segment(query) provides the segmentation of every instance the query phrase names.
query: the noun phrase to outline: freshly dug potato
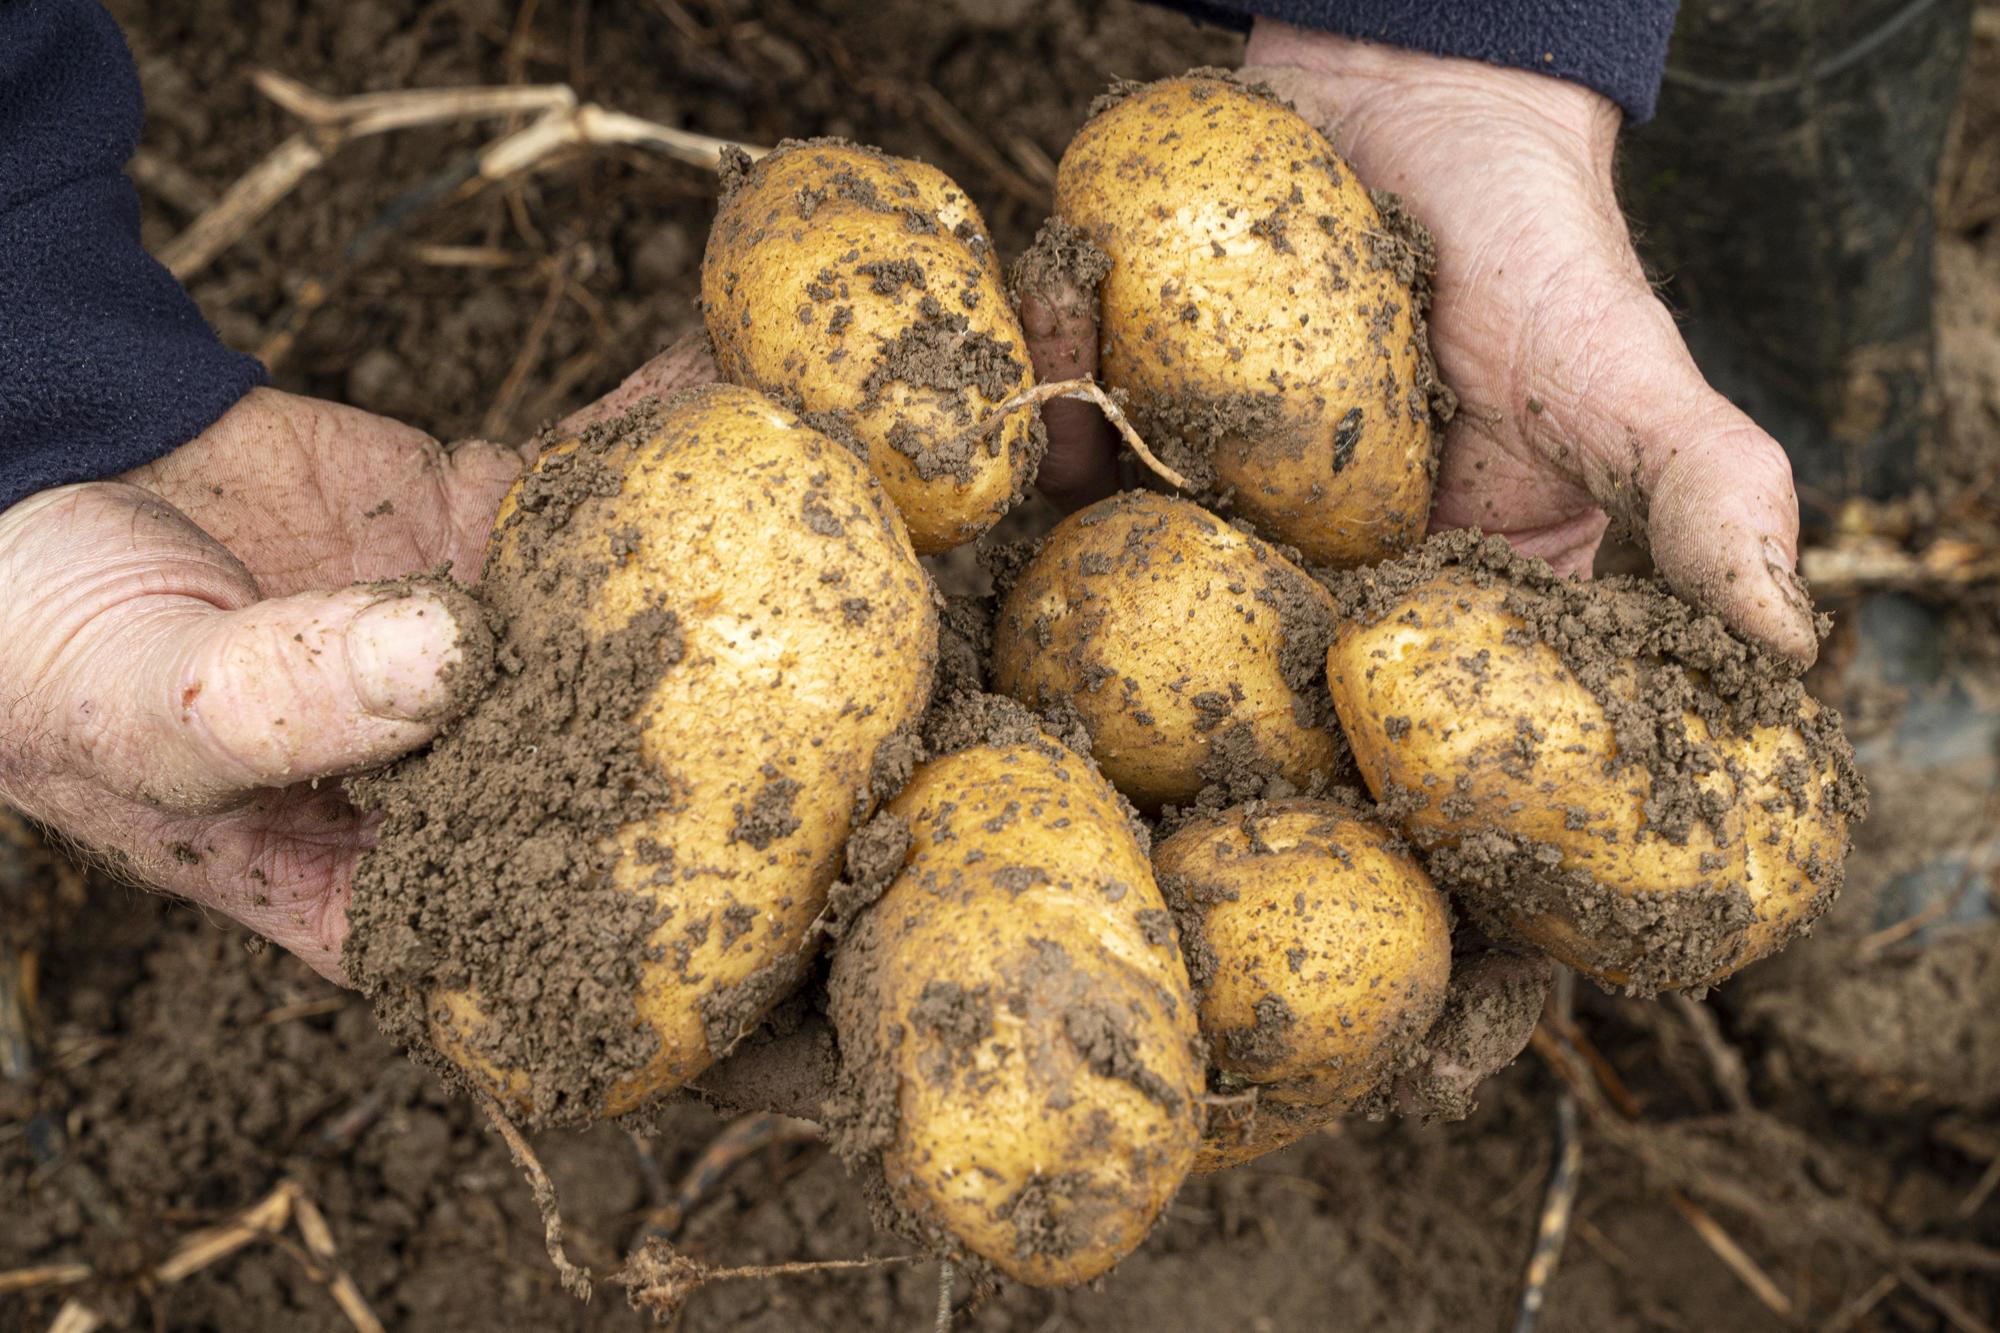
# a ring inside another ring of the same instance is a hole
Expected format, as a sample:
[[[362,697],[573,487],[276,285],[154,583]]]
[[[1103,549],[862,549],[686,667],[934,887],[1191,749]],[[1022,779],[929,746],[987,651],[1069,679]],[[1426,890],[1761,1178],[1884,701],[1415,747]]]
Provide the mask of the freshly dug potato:
[[[749,389],[716,384],[681,395],[653,412],[551,447],[505,502],[481,590],[506,619],[500,683],[461,726],[371,791],[389,818],[356,888],[377,926],[359,957],[364,985],[418,987],[433,1042],[480,1085],[540,1121],[619,1114],[701,1072],[798,981],[808,937],[855,823],[871,809],[871,769],[913,729],[926,704],[938,635],[931,592],[894,509],[858,459]]]
[[[1101,1274],[1138,1244],[1188,1172],[1197,1144],[1203,1074],[1194,1003],[1167,914],[1127,810],[1086,760],[1048,740],[968,748],[921,766],[887,812],[907,821],[913,841],[907,866],[840,944],[830,979],[830,1010],[839,1038],[850,1113],[835,1141],[879,1158],[891,1199],[934,1243],[963,1246],[1023,1283],[1072,1286]]]
[[[1331,693],[1367,785],[1400,816],[1407,835],[1435,851],[1430,867],[1476,911],[1585,972],[1640,992],[1708,985],[1783,946],[1822,912],[1842,884],[1848,825],[1866,806],[1837,715],[1810,700],[1792,675],[1656,585],[1615,579],[1587,585],[1558,581],[1544,565],[1510,555],[1503,544],[1454,533],[1404,561],[1352,577],[1327,666]]]
[[[1210,784],[1237,800],[1261,794],[1273,778],[1303,789],[1334,777],[1346,760],[1322,687],[1323,649],[1331,635],[1332,598],[1283,555],[1190,502],[1147,492],[1127,492],[1077,512],[1052,531],[1006,593],[996,625],[991,665],[994,689],[1036,708],[1073,705],[1091,736],[1094,759],[1105,776],[1142,809],[1191,800]]]
[[[1101,374],[1107,383],[1131,393],[1134,422],[1152,445],[1266,535],[1299,549],[1315,565],[1345,567],[1373,562],[1412,546],[1426,527],[1434,471],[1433,372],[1423,334],[1417,283],[1427,244],[1382,211],[1320,133],[1285,105],[1224,77],[1190,75],[1132,89],[1086,124],[1065,153],[1057,175],[1057,212],[1108,254],[1112,266],[1101,288]]]
[[[969,198],[935,168],[836,140],[783,144],[728,185],[707,245],[700,295],[718,367],[725,379],[759,389],[802,411],[810,422],[861,451],[901,512],[919,554],[945,551],[983,533],[1021,496],[1038,463],[1043,441],[1034,408],[1018,409],[980,441],[966,434],[999,403],[1033,384],[1025,343],[981,217]]]
[[[1155,847],[1154,870],[1179,923],[1217,1086],[1228,1090],[1257,1087],[1261,1145],[1291,1118],[1308,1130],[1312,1118],[1270,1115],[1277,1103],[1339,1113],[1374,1088],[1438,1017],[1447,996],[1452,954],[1450,910],[1421,865],[1390,832],[1343,801],[1297,799],[1247,805],[1193,819]],[[1203,1143],[1202,1166],[1244,1159],[1237,1135],[1221,1134]]]

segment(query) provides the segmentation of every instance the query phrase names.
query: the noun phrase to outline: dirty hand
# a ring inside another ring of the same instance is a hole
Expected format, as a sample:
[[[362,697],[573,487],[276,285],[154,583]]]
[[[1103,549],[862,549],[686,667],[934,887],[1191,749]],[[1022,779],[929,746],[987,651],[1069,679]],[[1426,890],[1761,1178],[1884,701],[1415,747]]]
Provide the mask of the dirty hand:
[[[431,739],[449,699],[443,672],[462,659],[461,626],[440,596],[348,586],[428,570],[449,561],[461,579],[476,574],[493,515],[529,453],[480,441],[446,451],[422,432],[356,408],[257,389],[193,442],[121,479],[41,491],[0,514],[0,577],[13,592],[0,615],[0,694],[6,701],[0,796],[126,877],[175,892],[245,923],[337,982],[351,872],[369,837],[368,823],[326,779],[380,764]],[[646,394],[713,377],[704,358],[677,346],[565,425],[579,426]]]
[[[1441,460],[1432,526],[1494,531],[1565,572],[1587,572],[1611,512],[1646,536],[1657,567],[1680,594],[1789,658],[1809,663],[1818,648],[1809,604],[1794,576],[1798,514],[1789,464],[1780,446],[1706,383],[1640,266],[1615,196],[1611,160],[1621,112],[1596,92],[1540,74],[1399,50],[1259,21],[1248,45],[1245,75],[1270,84],[1316,122],[1371,187],[1397,192],[1438,243],[1431,339],[1443,377],[1461,399]]]

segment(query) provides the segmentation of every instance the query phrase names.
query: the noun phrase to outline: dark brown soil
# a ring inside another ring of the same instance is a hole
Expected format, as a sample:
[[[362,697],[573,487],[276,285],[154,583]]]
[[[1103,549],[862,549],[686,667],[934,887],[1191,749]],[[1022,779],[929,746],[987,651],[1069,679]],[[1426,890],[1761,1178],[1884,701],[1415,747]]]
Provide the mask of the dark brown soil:
[[[530,1194],[477,1111],[396,1053],[365,1005],[228,924],[102,879],[65,888],[38,853],[0,854],[0,991],[35,959],[33,1045],[0,1040],[0,1273],[30,1265],[89,1263],[89,1283],[0,1292],[0,1328],[46,1329],[70,1295],[122,1327],[351,1330],[296,1248],[261,1240],[148,1295],[135,1280],[185,1239],[293,1181],[320,1208],[355,1288],[391,1329],[529,1330],[645,1327],[612,1293],[582,1306],[558,1287]],[[1929,927],[1942,955],[1876,935],[1909,915],[1885,889],[1915,858],[1992,826],[1983,790],[1960,778],[1883,785],[1839,903],[1816,934],[1721,990],[1711,1032],[1675,1006],[1579,993],[1579,1025],[1638,1099],[1644,1130],[1586,1113],[1576,1221],[1541,1317],[1544,1330],[1728,1330],[1784,1327],[1698,1236],[1664,1191],[1686,1189],[1773,1279],[1804,1327],[1944,1329],[1939,1298],[2000,1323],[1996,1290],[2000,928],[1972,920]],[[146,238],[157,247],[297,126],[250,87],[250,70],[267,66],[331,92],[474,83],[570,81],[584,97],[672,124],[753,140],[837,134],[938,163],[980,200],[1004,258],[1021,252],[1048,211],[1048,165],[1106,84],[1234,59],[1236,39],[1126,0],[656,0],[652,4],[250,0],[112,0],[138,54],[151,110],[141,174]],[[715,179],[629,151],[582,154],[517,186],[430,210],[358,265],[340,251],[394,196],[437,176],[497,127],[388,134],[342,150],[192,284],[208,315],[235,346],[265,348],[311,277],[335,281],[276,368],[279,385],[399,416],[449,439],[481,431],[512,439],[609,388],[638,360],[699,324],[691,300]],[[1276,1156],[1187,1185],[1152,1238],[1099,1288],[1057,1295],[1008,1288],[955,1326],[993,1333],[1495,1329],[1509,1324],[1550,1158],[1556,1082],[1533,1055],[1483,1088],[1473,1118],[1455,1126],[1346,1119]],[[2000,43],[1978,44],[1967,127],[1948,187],[1941,287],[1953,436],[1930,512],[1991,517],[2000,447]],[[717,1266],[895,1253],[901,1243],[872,1232],[852,1179],[822,1150],[756,1152],[696,1202],[672,1238],[685,1254]],[[534,1140],[561,1193],[571,1256],[601,1271],[616,1265],[722,1123],[691,1103],[669,1109],[642,1142],[609,1125]],[[680,1328],[756,1332],[931,1328],[937,1268],[924,1264],[712,1285],[694,1295]],[[1991,708],[2000,696],[1991,594],[1973,594],[1954,626],[1954,664]],[[1813,692],[1843,707],[1862,742],[1903,703],[1842,691],[1838,629]],[[814,1027],[799,1026],[796,1063],[826,1060]],[[971,551],[940,562],[972,587]],[[1033,535],[1033,509],[1007,535]]]

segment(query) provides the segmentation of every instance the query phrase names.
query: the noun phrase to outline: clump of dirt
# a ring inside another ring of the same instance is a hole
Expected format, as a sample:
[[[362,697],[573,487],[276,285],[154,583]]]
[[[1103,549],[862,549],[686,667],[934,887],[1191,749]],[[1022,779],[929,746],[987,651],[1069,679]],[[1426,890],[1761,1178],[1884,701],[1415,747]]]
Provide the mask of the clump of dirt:
[[[1505,635],[1508,645],[1547,645],[1603,709],[1615,746],[1608,773],[1643,768],[1648,788],[1639,834],[1682,846],[1698,824],[1724,845],[1733,798],[1703,783],[1726,764],[1713,745],[1691,734],[1685,719],[1695,715],[1713,738],[1746,736],[1757,728],[1790,728],[1804,740],[1806,759],[1782,767],[1778,777],[1797,816],[1808,814],[1807,785],[1818,772],[1832,773],[1814,818],[1858,823],[1866,815],[1866,794],[1836,711],[1809,702],[1796,668],[1737,637],[1716,616],[1696,611],[1658,581],[1615,576],[1587,583],[1557,577],[1544,562],[1517,554],[1502,540],[1464,531],[1440,535],[1407,556],[1372,569],[1324,576],[1344,618],[1369,626],[1400,612],[1404,596],[1452,568],[1480,587],[1504,587],[1502,610],[1522,623]],[[1744,886],[1719,879],[1671,893],[1635,896],[1602,886],[1555,848],[1516,836],[1498,820],[1429,852],[1431,870],[1463,896],[1487,928],[1507,935],[1509,917],[1559,910],[1588,938],[1643,938],[1647,943],[1628,983],[1643,992],[1712,974],[1729,963],[1731,945],[1756,915]],[[1843,867],[1814,856],[1801,869],[1816,891],[1800,930],[1837,894]],[[1383,792],[1391,814],[1438,799],[1431,792]],[[1523,715],[1524,772],[1539,744],[1531,719]],[[1442,795],[1446,814],[1461,797]]]
[[[657,426],[656,408],[590,429],[575,452],[550,457],[524,480],[504,530],[522,577],[490,580],[482,593],[500,627],[493,691],[426,750],[349,785],[354,801],[383,815],[378,842],[357,867],[343,961],[352,979],[375,1004],[386,1032],[450,1077],[458,1077],[430,1040],[442,993],[472,994],[483,1021],[453,1023],[454,1034],[478,1060],[527,1074],[535,1115],[550,1122],[589,1118],[614,1084],[643,1068],[658,1048],[655,1034],[632,1021],[631,999],[656,951],[647,939],[664,918],[655,902],[611,885],[615,832],[636,820],[674,807],[673,784],[639,751],[647,699],[682,654],[673,610],[654,605],[614,632],[594,633],[577,617],[551,618],[548,606],[587,606],[604,564],[562,534],[580,505],[619,492],[619,477],[600,460],[619,438]],[[790,792],[777,778],[738,817],[741,838],[768,841],[791,823]],[[668,850],[642,848],[666,875],[673,871]]]

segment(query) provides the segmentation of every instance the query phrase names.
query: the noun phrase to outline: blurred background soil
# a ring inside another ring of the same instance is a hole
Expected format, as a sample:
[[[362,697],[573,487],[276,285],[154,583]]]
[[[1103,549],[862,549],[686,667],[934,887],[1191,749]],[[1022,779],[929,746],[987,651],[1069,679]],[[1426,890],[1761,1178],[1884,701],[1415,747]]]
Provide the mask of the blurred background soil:
[[[1848,712],[1876,789],[1876,818],[1861,830],[1847,894],[1815,936],[1695,1006],[1577,993],[1577,1038],[1599,1064],[1572,1077],[1582,1156],[1573,1228],[1541,1315],[1547,1329],[1988,1329],[2000,1308],[2000,933],[1991,911],[1993,735],[1963,720],[2000,716],[2000,640],[1990,591],[1919,588],[1865,604],[1825,588],[1845,624],[1813,686]],[[529,1192],[473,1108],[449,1097],[379,1038],[365,1005],[224,922],[72,869],[8,827],[0,865],[0,1328],[48,1328],[70,1298],[113,1325],[182,1329],[355,1329],[338,1281],[390,1329],[642,1328],[614,1288],[583,1306],[559,1289]],[[252,88],[251,72],[270,68],[327,93],[475,84],[567,83],[586,99],[664,123],[747,141],[839,134],[937,162],[980,199],[1003,254],[1019,252],[1046,211],[1055,158],[1106,82],[1235,61],[1238,38],[1126,0],[355,0],[112,0],[137,55],[151,112],[137,177],[149,244],[161,248],[299,124]],[[533,174],[381,225],[385,209],[443,175],[504,126],[399,131],[344,147],[190,283],[208,316],[231,344],[267,355],[280,388],[341,399],[452,438],[517,438],[600,393],[699,321],[691,300],[715,185],[711,174],[633,149],[577,151]],[[1346,1122],[1286,1152],[1184,1189],[1154,1237],[1105,1282],[1073,1293],[1003,1290],[956,1322],[977,1331],[1508,1328],[1543,1202],[1565,1081],[1535,1052],[1486,1087],[1479,1111],[1464,1125]],[[689,1104],[643,1135],[609,1126],[537,1141],[562,1197],[573,1257],[608,1270],[667,1209],[676,1246],[713,1266],[902,1254],[904,1242],[871,1230],[857,1191],[821,1148],[780,1135],[674,1208],[681,1181],[723,1123]],[[2000,455],[2000,11],[1985,12],[1940,201],[1941,384],[1949,423],[1923,495],[1895,520],[1907,533],[1992,543]],[[712,1284],[691,1297],[680,1328],[761,1330],[931,1328],[938,1268],[921,1263]],[[162,1261],[286,1184],[323,1214],[333,1253],[295,1226],[179,1272]],[[1873,670],[1852,625],[1919,605],[1943,613],[1922,672]],[[1910,769],[1898,738],[1928,709],[1967,736],[1956,766]]]

